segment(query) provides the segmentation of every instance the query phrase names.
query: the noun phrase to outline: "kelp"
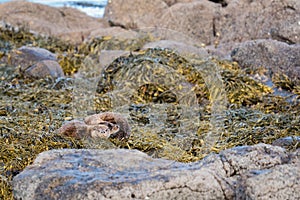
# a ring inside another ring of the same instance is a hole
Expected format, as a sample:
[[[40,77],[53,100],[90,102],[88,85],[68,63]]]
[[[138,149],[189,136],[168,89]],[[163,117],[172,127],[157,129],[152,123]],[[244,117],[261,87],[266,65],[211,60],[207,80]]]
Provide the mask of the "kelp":
[[[31,164],[39,153],[52,149],[71,148],[91,148],[104,149],[117,148],[138,149],[154,157],[170,159],[182,162],[193,162],[201,159],[210,152],[218,152],[222,150],[241,145],[251,145],[263,142],[269,144],[278,138],[300,135],[300,108],[299,101],[300,87],[299,82],[290,79],[283,74],[270,77],[275,86],[267,85],[252,77],[255,72],[241,69],[237,63],[226,61],[201,59],[194,62],[174,51],[166,49],[158,49],[139,50],[142,46],[150,37],[141,37],[136,40],[126,40],[113,37],[100,37],[76,46],[51,37],[44,37],[33,34],[24,29],[15,30],[9,29],[1,29],[0,57],[9,57],[11,51],[24,45],[30,45],[45,48],[57,54],[59,62],[68,77],[55,80],[48,78],[37,80],[26,79],[19,74],[18,67],[3,62],[0,67],[0,199],[12,199],[11,179],[27,166]],[[91,80],[99,79],[96,86],[89,109],[91,113],[110,111],[120,112],[128,119],[132,134],[128,140],[106,139],[96,140],[92,139],[80,140],[57,135],[55,131],[65,122],[74,118],[74,109],[81,107],[73,101],[78,86],[84,88],[83,84],[75,85],[76,81],[73,75],[87,65],[91,68],[86,84]],[[217,72],[222,79],[227,98],[226,103],[226,109],[222,116],[216,116],[213,109],[211,95],[201,69],[200,65],[207,65],[216,66]],[[127,56],[119,57],[97,74],[91,71],[101,65],[99,58],[102,49],[115,49],[138,50]],[[217,131],[218,139],[208,150],[204,148],[207,143],[207,135],[214,130],[213,118],[220,119],[221,125]],[[288,91],[293,98],[274,93],[275,87]],[[299,149],[299,144],[294,144],[289,150]]]

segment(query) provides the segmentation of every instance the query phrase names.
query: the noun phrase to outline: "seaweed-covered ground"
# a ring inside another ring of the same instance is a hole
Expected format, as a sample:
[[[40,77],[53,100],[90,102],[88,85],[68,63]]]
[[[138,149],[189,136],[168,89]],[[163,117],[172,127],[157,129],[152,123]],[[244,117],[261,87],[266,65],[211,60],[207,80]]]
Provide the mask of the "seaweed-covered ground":
[[[260,71],[242,70],[236,63],[205,58],[198,59],[166,49],[157,49],[139,50],[146,42],[154,39],[146,35],[131,41],[108,37],[98,38],[77,46],[71,45],[54,38],[37,36],[23,30],[2,29],[0,33],[0,57],[9,61],[12,51],[22,46],[27,45],[42,47],[55,53],[67,77],[55,80],[48,78],[37,80],[25,79],[19,69],[8,62],[2,62],[0,68],[0,199],[12,199],[11,179],[30,164],[40,152],[58,148],[122,148],[137,149],[156,157],[161,157],[183,162],[191,162],[201,159],[210,152],[215,152],[236,146],[263,143],[271,144],[276,139],[288,136],[300,136],[300,107],[299,103],[300,85],[298,80],[293,81],[283,74],[273,74],[270,78],[277,88],[285,90],[289,95],[279,96],[274,93],[274,89],[252,78],[254,74],[264,74],[264,68]],[[126,116],[131,126],[132,133],[129,139],[121,141],[116,139],[80,140],[57,135],[55,131],[66,121],[89,114],[105,111],[119,112]],[[120,49],[134,51],[129,55],[118,58],[101,70],[101,60],[98,59],[103,49],[109,50]],[[298,148],[299,142],[289,146],[289,151]],[[75,78],[79,70],[83,77]]]

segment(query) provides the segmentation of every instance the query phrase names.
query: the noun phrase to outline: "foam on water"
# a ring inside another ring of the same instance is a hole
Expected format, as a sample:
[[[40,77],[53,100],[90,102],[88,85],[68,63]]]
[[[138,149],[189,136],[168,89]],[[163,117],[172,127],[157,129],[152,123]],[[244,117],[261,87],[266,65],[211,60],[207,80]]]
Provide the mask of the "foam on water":
[[[55,7],[61,7],[66,6],[75,8],[80,10],[91,16],[99,18],[103,17],[104,13],[104,10],[107,3],[107,0],[90,0],[86,1],[80,0],[28,0],[28,1],[36,3],[39,3]],[[0,0],[0,3],[11,1],[12,0]]]

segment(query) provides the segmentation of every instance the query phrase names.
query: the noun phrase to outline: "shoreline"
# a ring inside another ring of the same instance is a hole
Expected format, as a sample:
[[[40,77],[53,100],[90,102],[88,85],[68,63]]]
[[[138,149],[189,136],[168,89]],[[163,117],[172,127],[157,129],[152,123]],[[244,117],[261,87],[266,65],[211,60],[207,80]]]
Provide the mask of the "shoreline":
[[[90,0],[92,1],[72,0],[65,0],[61,1],[57,0],[45,0],[47,1],[41,0],[27,0],[30,2],[34,3],[38,3],[46,5],[53,7],[65,7],[63,6],[75,8],[85,13],[89,16],[91,16],[97,18],[103,18],[105,7],[107,4],[107,0],[100,0],[96,1]],[[11,2],[11,0],[0,0],[0,4],[8,2]]]

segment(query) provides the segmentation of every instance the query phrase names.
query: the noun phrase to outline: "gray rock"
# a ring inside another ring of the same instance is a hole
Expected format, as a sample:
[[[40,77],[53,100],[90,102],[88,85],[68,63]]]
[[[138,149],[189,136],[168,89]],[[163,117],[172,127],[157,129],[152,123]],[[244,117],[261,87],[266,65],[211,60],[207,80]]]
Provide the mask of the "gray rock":
[[[48,76],[55,78],[64,77],[64,74],[62,69],[60,65],[58,64],[57,59],[55,54],[45,49],[36,47],[31,47],[23,46],[16,51],[12,52],[10,64],[14,66],[20,66],[20,71],[24,76],[35,79],[44,78]]]
[[[37,47],[33,47],[23,46],[19,48],[18,51],[20,51],[22,56],[27,56],[26,59],[34,61],[49,60],[57,60],[55,54],[45,49]]]
[[[277,139],[271,143],[273,144],[272,145],[278,146],[288,149],[295,147],[293,148],[296,148],[298,143],[298,146],[300,146],[300,136],[289,136],[287,137]]]
[[[58,62],[55,54],[45,49],[36,47],[30,47],[24,46],[16,50],[11,51],[9,56],[5,56],[0,59],[0,63],[11,65],[16,67],[20,67],[20,73],[29,78],[36,79],[44,78],[48,76],[54,78],[65,77],[62,69]]]
[[[289,153],[282,148],[270,145],[259,144],[252,146],[244,146],[226,150],[217,155],[211,154],[201,161],[187,164],[161,159],[154,159],[139,151],[122,149],[114,150],[77,150],[73,149],[53,150],[41,153],[33,163],[13,179],[13,190],[15,199],[143,199],[299,199],[300,177],[300,149],[293,153]]]
[[[287,74],[291,78],[300,78],[300,44],[294,45],[289,45],[283,42],[272,40],[266,40],[262,39],[258,40],[248,41],[239,45],[239,47],[233,50],[231,54],[232,60],[238,62],[241,67],[245,68],[249,68],[256,69],[262,66],[266,68],[272,73],[283,73]]]
[[[40,61],[28,68],[24,71],[24,74],[26,77],[38,79],[40,78],[44,78],[48,76],[54,78],[64,77],[64,73],[61,67],[57,61],[49,60],[42,60],[44,61]]]
[[[28,68],[40,61],[45,60],[50,60],[57,61],[56,55],[53,53],[45,49],[37,47],[33,47],[23,46],[16,51],[12,53],[11,60],[11,64],[15,66],[17,66],[19,65],[21,70],[24,71]]]
[[[299,162],[296,164],[292,164],[276,166],[272,169],[258,170],[260,171],[253,170],[247,175],[252,177],[247,178],[241,186],[242,186],[245,193],[246,199],[255,199],[259,200],[270,199],[299,199],[300,197],[299,193],[300,187],[300,179],[299,181],[300,167]],[[237,195],[237,200],[240,197]],[[241,196],[242,199],[245,196]]]

